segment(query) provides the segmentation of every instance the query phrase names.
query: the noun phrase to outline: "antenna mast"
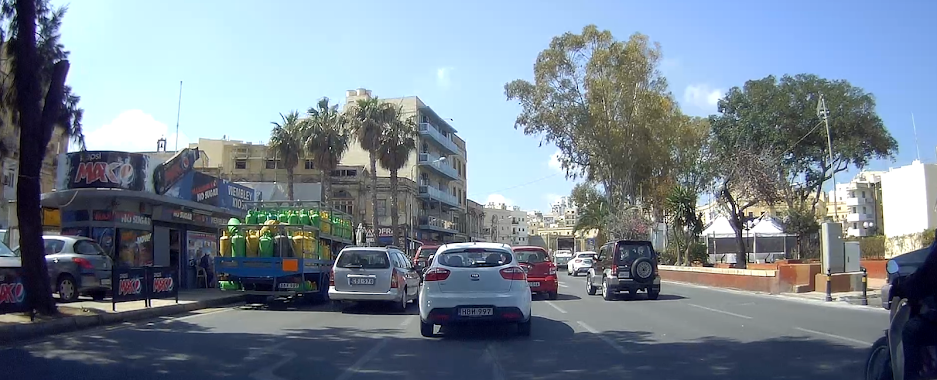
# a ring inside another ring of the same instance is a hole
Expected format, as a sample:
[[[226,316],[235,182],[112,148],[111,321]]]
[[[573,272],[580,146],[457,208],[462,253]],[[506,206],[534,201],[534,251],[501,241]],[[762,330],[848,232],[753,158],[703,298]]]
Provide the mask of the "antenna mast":
[[[177,119],[175,137],[175,151],[178,152],[179,130],[181,107],[182,85],[184,83],[180,80],[179,91],[177,110]]]
[[[915,121],[913,113],[911,113],[911,115],[913,130],[915,141],[916,151],[917,155],[917,159],[919,162],[921,158],[919,144]]]

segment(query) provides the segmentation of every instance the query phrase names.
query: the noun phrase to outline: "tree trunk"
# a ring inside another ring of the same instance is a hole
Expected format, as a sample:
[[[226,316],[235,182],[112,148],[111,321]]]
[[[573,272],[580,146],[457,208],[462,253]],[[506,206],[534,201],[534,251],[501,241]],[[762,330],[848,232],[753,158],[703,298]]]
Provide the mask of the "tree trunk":
[[[18,42],[14,48],[15,63],[14,70],[14,84],[16,91],[16,101],[19,114],[20,138],[19,177],[17,183],[17,214],[20,230],[20,243],[27,301],[31,308],[44,315],[54,315],[57,311],[51,293],[42,240],[40,175],[44,156],[55,120],[60,114],[65,81],[69,67],[67,60],[55,63],[52,80],[42,109],[40,103],[40,89],[36,40],[36,22],[37,16],[36,1],[22,0],[15,3]]]
[[[323,171],[323,175],[321,179],[322,186],[321,197],[322,201],[325,206],[332,207],[330,200],[331,196],[331,180],[330,176],[331,170]]]
[[[398,175],[398,170],[391,170],[390,173],[391,201],[390,212],[393,241],[396,246],[401,247],[400,235],[398,225],[399,220],[398,217]]]
[[[378,226],[378,210],[377,181],[377,158],[374,152],[369,152],[371,187],[371,200],[373,212],[371,220],[372,224],[373,237],[375,244],[377,241],[379,231]]]
[[[289,201],[295,201],[294,192],[294,173],[292,168],[287,168],[287,195]]]

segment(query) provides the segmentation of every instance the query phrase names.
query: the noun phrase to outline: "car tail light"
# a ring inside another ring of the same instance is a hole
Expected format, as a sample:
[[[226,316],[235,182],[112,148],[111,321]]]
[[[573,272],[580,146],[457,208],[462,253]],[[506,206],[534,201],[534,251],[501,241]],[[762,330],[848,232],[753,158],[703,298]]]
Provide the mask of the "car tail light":
[[[518,267],[513,267],[509,268],[501,269],[500,273],[503,278],[507,280],[511,280],[526,281],[527,279],[526,272],[522,269]]]
[[[433,268],[426,272],[424,277],[424,281],[442,281],[446,280],[449,276],[451,272],[449,270],[442,268]]]
[[[334,282],[335,273],[333,268],[330,272],[329,279],[329,286],[335,286],[335,280]]]
[[[84,258],[72,258],[72,261],[77,264],[77,265],[83,269],[93,269],[93,266],[89,260]]]
[[[398,277],[396,273],[396,271],[393,271],[391,275],[390,287],[393,288],[398,288]]]
[[[557,269],[556,266],[551,264],[549,270],[549,275],[555,275],[557,273]]]
[[[611,274],[613,275],[617,275],[619,270],[618,266],[616,265],[611,267]]]

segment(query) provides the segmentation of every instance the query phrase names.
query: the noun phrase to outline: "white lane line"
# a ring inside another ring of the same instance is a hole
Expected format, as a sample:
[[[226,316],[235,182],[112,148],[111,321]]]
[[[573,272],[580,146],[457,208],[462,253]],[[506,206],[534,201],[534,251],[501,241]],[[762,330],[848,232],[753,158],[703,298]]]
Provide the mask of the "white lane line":
[[[409,315],[405,320],[401,322],[399,326],[402,327],[406,327],[414,320],[416,316],[414,315]]]
[[[794,327],[795,330],[797,330],[808,333],[823,336],[840,340],[857,344],[867,346],[871,346],[874,344],[860,340],[842,336],[813,330],[803,328],[799,327]]]
[[[564,283],[558,283],[559,286],[564,288],[568,287],[568,285]]]
[[[361,371],[363,366],[375,357],[379,352],[382,349],[388,344],[388,338],[383,338],[380,342],[368,351],[351,366],[346,369],[336,380],[347,380]]]
[[[752,317],[720,310],[694,304],[687,304],[690,306],[714,312],[723,314],[737,317],[747,319],[753,319]]]
[[[497,359],[498,357],[495,351],[494,343],[489,343],[486,347],[485,354],[485,360],[489,362],[492,366],[491,380],[504,380],[505,378],[503,369]]]
[[[568,312],[563,309],[550,301],[543,301],[558,311],[564,314],[565,314]]]
[[[287,343],[284,342],[270,347],[258,350],[254,350],[245,360],[257,360],[261,355],[268,354],[276,354],[282,356],[281,359],[269,365],[259,369],[250,374],[250,377],[256,380],[285,380],[287,379],[274,374],[274,371],[297,357],[296,353],[280,349]]]
[[[576,321],[579,325],[589,332],[595,335],[600,339],[609,345],[617,351],[624,355],[629,355],[630,353],[622,347],[616,342],[605,336],[584,322],[580,321]]]

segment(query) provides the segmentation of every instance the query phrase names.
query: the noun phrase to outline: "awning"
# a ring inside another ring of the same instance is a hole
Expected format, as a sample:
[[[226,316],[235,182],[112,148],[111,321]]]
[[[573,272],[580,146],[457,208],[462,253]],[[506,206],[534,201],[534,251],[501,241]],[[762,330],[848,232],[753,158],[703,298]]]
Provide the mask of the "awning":
[[[112,198],[119,198],[161,204],[168,204],[222,215],[228,217],[245,217],[240,213],[235,213],[231,210],[166,196],[158,195],[150,192],[100,188],[101,189],[74,189],[50,192],[41,195],[41,203],[43,207],[58,208],[67,207],[89,201]]]

